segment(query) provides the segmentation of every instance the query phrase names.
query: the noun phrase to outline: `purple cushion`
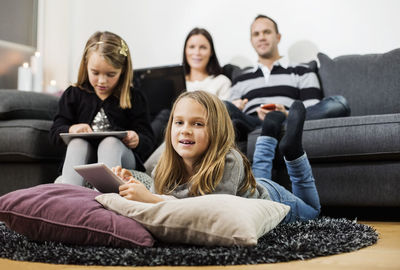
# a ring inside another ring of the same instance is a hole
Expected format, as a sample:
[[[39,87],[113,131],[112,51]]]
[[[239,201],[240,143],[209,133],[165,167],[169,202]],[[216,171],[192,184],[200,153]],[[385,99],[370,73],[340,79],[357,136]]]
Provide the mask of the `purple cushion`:
[[[9,228],[34,240],[39,241],[57,241],[70,244],[87,245],[99,245],[119,247],[153,246],[154,242],[154,238],[142,225],[131,219],[107,210],[94,199],[102,193],[83,187],[65,184],[45,184],[30,188],[14,191],[0,197],[0,221],[3,221]]]

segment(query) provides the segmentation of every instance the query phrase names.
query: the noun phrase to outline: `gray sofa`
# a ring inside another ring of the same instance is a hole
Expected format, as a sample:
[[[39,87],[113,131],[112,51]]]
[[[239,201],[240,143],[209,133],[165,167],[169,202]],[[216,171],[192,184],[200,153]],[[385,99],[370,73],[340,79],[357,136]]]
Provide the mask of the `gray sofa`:
[[[389,214],[399,219],[400,211],[400,48],[384,54],[354,55],[343,56],[332,59],[322,53],[318,55],[320,64],[318,72],[325,95],[343,95],[348,99],[352,112],[352,117],[306,121],[303,138],[304,147],[311,161],[324,212],[333,215],[337,214],[327,210],[338,209],[337,216],[361,216],[360,211],[365,209],[365,216],[383,213],[383,219],[388,216],[381,209],[390,209]],[[64,154],[65,148],[49,145],[48,132],[56,111],[58,98],[50,95],[12,90],[0,90],[0,195],[16,189],[52,182],[57,176]],[[274,179],[290,189],[290,184],[281,156],[274,163]],[[259,134],[259,129],[248,135],[247,154],[251,160],[256,138]],[[224,70],[232,76],[239,73],[229,65]]]
[[[14,190],[52,182],[57,177],[60,165],[65,151],[63,147],[56,147],[50,144],[48,136],[48,132],[52,124],[52,120],[57,109],[58,103],[58,98],[50,95],[31,92],[26,92],[14,90],[0,90],[0,195]]]
[[[382,217],[393,217],[398,218],[400,214],[400,48],[383,54],[355,55],[348,55],[330,59],[326,54],[318,53],[319,64],[318,73],[325,96],[342,95],[347,98],[352,112],[350,117],[305,121],[303,137],[303,145],[312,165],[317,186],[323,207],[343,211],[347,209],[352,209],[355,216],[363,210],[366,214],[372,210],[376,213],[380,212]],[[290,189],[290,183],[282,160],[280,156],[275,161],[274,179]],[[260,130],[256,130],[248,135],[247,155],[252,158],[256,138],[260,134]]]

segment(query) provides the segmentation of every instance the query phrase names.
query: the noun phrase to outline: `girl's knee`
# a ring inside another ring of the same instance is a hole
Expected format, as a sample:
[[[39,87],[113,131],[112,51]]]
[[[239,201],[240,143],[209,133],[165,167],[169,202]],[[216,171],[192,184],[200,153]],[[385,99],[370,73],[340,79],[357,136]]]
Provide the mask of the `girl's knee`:
[[[121,140],[115,137],[110,136],[105,138],[100,142],[98,147],[101,148],[109,148],[113,149],[119,145],[121,145],[123,144]]]
[[[120,159],[127,148],[123,142],[119,139],[114,137],[105,137],[99,144],[97,150],[97,154],[99,159],[106,159],[109,157],[114,160],[117,156],[119,160]]]
[[[84,153],[87,153],[91,151],[91,146],[89,142],[81,138],[73,138],[68,144],[67,149],[67,153],[73,153],[73,155],[84,155]]]
[[[84,147],[89,145],[89,142],[87,140],[80,138],[76,138],[72,139],[68,144],[68,147]]]

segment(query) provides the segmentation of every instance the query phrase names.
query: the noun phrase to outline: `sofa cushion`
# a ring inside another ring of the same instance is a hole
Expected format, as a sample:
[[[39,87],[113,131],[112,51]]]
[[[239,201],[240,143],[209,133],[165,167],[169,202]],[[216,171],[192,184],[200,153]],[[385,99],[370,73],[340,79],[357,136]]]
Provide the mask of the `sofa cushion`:
[[[386,114],[384,115],[374,115],[334,118],[306,121],[304,125],[303,138],[303,146],[311,162],[321,162],[332,161],[337,162],[342,161],[383,160],[394,159],[400,159],[400,114]],[[260,135],[261,129],[257,129],[249,134],[248,139],[248,155],[252,161],[256,139]]]
[[[11,119],[39,119],[52,120],[56,113],[58,106],[58,97],[42,93],[28,92],[24,91],[12,90],[4,90],[3,88],[0,92],[0,120]]]
[[[325,160],[329,159],[337,161],[340,160],[385,160],[390,156],[400,158],[400,114],[386,114],[384,115],[372,115],[314,120],[305,122],[303,136],[303,144],[310,160]]]
[[[0,121],[0,136],[1,140],[0,147],[0,161],[15,162],[28,161],[32,162],[44,160],[61,160],[64,155],[65,147],[61,146],[54,146],[50,144],[49,136],[48,134],[53,121],[48,120],[25,119],[18,119],[14,120]]]
[[[204,245],[213,246],[211,245],[229,246],[236,245],[243,246],[256,245],[258,238],[274,228],[286,215],[290,209],[287,205],[263,199],[250,199],[224,194],[216,194],[180,199],[164,201],[156,204],[131,201],[121,197],[117,194],[102,194],[95,198],[107,208],[137,221],[146,227],[154,236],[166,242]]]
[[[322,53],[317,54],[320,64],[319,75],[325,96],[342,95],[348,100],[351,110],[353,116],[379,114],[400,113],[400,108],[399,104],[400,96],[400,49],[397,49],[381,54],[353,55],[346,55],[337,57],[333,59]]]
[[[66,184],[47,184],[25,189],[17,190],[0,197],[0,221],[4,221],[9,228],[34,240],[41,241],[57,241],[70,244],[87,245],[100,245],[120,247],[153,246],[154,240],[150,233],[141,225],[135,221],[126,217],[119,215],[102,207],[94,198],[102,193],[90,189],[78,186]]]

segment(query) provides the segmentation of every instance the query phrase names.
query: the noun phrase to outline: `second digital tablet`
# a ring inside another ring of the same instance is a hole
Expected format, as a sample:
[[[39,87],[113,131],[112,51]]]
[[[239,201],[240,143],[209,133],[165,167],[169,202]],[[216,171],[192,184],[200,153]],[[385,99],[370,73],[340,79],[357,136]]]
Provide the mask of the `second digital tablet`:
[[[74,168],[84,179],[95,187],[99,191],[103,193],[119,193],[119,185],[126,183],[111,171],[112,170],[102,163],[95,163],[93,164],[88,164],[84,165],[74,166]]]

